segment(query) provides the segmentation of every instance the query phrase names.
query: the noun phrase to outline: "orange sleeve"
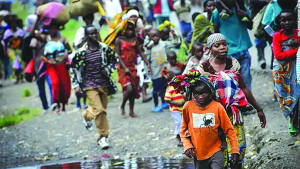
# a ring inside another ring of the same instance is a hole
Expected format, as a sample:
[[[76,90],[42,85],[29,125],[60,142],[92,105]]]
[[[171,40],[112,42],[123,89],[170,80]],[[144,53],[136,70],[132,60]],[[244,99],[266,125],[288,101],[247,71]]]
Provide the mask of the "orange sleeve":
[[[285,51],[282,50],[280,35],[280,32],[278,32],[274,34],[273,39],[273,49],[274,57],[278,60],[288,59],[295,58],[296,56],[296,54],[298,50],[298,48],[292,49]]]
[[[227,114],[224,108],[220,105],[219,111],[219,115],[221,126],[221,127],[228,138],[229,138],[231,147],[231,153],[239,153],[238,139],[237,138],[235,131]]]
[[[183,109],[182,118],[180,134],[181,140],[183,144],[184,148],[184,152],[185,151],[190,148],[194,148],[192,143],[190,139],[190,137],[186,137],[185,134],[186,131],[188,131],[188,124],[190,120],[188,108],[190,104],[188,102],[184,105]]]

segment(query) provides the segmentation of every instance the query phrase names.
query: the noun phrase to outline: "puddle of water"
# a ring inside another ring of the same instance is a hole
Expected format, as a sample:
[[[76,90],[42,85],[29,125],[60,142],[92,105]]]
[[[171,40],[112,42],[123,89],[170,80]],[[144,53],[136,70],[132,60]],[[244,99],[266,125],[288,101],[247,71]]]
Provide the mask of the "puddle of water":
[[[20,169],[95,169],[93,168],[102,169],[156,169],[193,169],[193,161],[190,159],[182,158],[184,159],[177,159],[167,158],[159,156],[160,157],[148,157],[132,158],[127,160],[115,159],[97,157],[95,158],[83,161],[64,162],[60,162],[58,163],[40,166],[27,167],[17,168]]]

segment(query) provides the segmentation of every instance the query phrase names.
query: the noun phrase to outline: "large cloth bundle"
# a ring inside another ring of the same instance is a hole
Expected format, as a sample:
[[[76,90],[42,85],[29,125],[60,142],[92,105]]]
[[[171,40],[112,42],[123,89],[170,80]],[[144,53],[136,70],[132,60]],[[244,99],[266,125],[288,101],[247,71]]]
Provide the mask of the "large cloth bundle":
[[[62,3],[55,2],[51,2],[46,4],[45,4],[38,7],[36,11],[36,13],[39,17],[40,16],[42,22],[45,26],[49,26],[51,24],[65,25],[69,20],[69,13],[67,9]]]
[[[70,15],[75,16],[82,16],[90,14],[92,14],[99,11],[98,6],[97,0],[69,0],[69,11]]]

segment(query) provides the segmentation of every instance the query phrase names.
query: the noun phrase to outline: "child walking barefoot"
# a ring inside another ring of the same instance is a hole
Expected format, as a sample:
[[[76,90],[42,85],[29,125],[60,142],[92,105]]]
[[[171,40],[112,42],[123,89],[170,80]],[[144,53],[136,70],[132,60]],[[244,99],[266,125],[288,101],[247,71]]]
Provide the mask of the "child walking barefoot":
[[[125,105],[127,101],[128,100],[129,100],[130,106],[130,111],[129,115],[132,117],[137,117],[134,112],[134,100],[135,98],[139,98],[139,93],[138,89],[139,83],[139,76],[137,75],[137,71],[135,67],[135,63],[137,62],[137,54],[139,54],[147,65],[148,65],[148,69],[149,73],[151,73],[151,69],[149,65],[149,63],[139,46],[137,39],[135,35],[135,23],[129,20],[127,22],[127,26],[124,28],[126,29],[124,35],[116,39],[116,52],[118,53],[119,57],[120,64],[117,69],[117,70],[119,77],[119,82],[122,86],[123,92],[123,99],[122,103],[120,107],[121,111],[121,115],[125,115]]]
[[[202,77],[198,71],[192,71],[185,75],[177,76],[169,85],[173,85],[177,92],[182,92],[186,91],[188,100],[183,107],[183,115],[180,134],[184,149],[184,154],[190,158],[194,158],[194,164],[196,169],[205,168],[222,169],[224,166],[224,160],[223,153],[221,149],[221,141],[218,133],[221,128],[230,140],[233,164],[238,161],[239,154],[238,141],[233,127],[222,105],[216,101],[217,97],[213,86],[210,82],[207,77],[203,76]],[[192,139],[187,138],[185,134],[187,130]]]

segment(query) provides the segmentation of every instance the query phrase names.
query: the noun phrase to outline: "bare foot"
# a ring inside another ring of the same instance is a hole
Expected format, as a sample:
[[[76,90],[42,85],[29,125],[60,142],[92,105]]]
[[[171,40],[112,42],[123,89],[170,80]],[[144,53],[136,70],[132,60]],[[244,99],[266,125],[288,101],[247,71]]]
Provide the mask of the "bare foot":
[[[152,97],[144,97],[142,101],[142,103],[144,103],[148,102],[152,100]]]
[[[128,115],[133,118],[137,118],[139,116],[137,115],[133,112],[132,112]]]
[[[120,111],[122,116],[126,115],[125,114],[125,110],[123,106],[123,109],[120,105],[119,109]]]
[[[176,139],[178,143],[177,146],[182,147],[183,145],[182,141],[181,140],[180,135],[178,135],[177,134]]]
[[[56,108],[53,112],[55,114],[60,114],[61,110],[60,112],[60,108]]]

